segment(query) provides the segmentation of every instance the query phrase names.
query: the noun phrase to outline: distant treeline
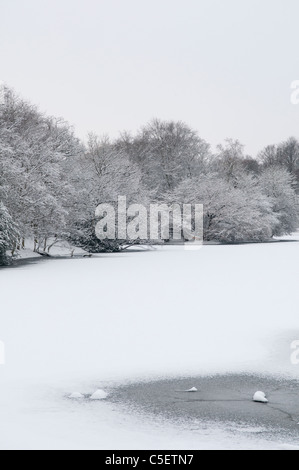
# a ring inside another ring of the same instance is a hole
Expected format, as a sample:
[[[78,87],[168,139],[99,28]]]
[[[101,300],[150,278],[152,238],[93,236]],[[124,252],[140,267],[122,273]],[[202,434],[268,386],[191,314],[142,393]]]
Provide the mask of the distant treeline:
[[[1,87],[0,96],[0,264],[8,263],[9,251],[13,256],[23,247],[27,238],[34,239],[35,251],[44,252],[57,240],[66,240],[91,252],[103,250],[120,249],[118,244],[101,243],[94,235],[95,216],[94,211],[98,204],[116,202],[119,195],[127,196],[127,202],[147,205],[153,202],[164,202],[203,203],[205,239],[224,242],[261,241],[293,232],[298,228],[299,152],[299,142],[294,137],[280,144],[267,146],[255,159],[246,155],[240,142],[229,139],[213,153],[210,146],[197,132],[181,122],[166,122],[155,120],[151,122],[134,135],[125,133],[115,140],[90,134],[86,145],[76,137],[71,126],[63,120],[44,115],[34,106],[18,97],[11,88]]]

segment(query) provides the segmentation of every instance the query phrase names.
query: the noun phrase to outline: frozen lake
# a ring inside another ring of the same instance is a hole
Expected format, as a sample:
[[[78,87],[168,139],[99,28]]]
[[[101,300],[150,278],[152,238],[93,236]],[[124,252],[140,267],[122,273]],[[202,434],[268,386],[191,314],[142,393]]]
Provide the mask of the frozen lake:
[[[113,401],[73,403],[65,398],[70,392],[92,393],[99,387],[111,392],[116,388],[134,381],[168,379],[190,376],[196,377],[214,374],[265,374],[273,378],[282,376],[295,380],[299,379],[299,366],[291,363],[291,343],[299,338],[298,311],[299,300],[298,281],[298,242],[258,245],[222,246],[206,246],[196,252],[171,247],[147,252],[97,256],[91,259],[49,260],[0,271],[1,303],[0,338],[6,346],[6,366],[0,366],[0,449],[75,448],[90,449],[167,448],[279,448],[282,442],[267,441],[267,432],[257,434],[240,431],[232,436],[225,425],[214,428],[203,423],[194,427],[189,421],[175,420],[153,413],[148,416],[130,413],[125,405]],[[291,445],[297,445],[295,434],[285,441]],[[262,428],[267,424],[261,419]]]

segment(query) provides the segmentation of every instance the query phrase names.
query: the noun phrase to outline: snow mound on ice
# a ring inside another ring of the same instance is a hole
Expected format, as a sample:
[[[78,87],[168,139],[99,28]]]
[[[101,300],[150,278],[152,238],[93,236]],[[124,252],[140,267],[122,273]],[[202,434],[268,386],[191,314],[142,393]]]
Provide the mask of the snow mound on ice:
[[[83,394],[82,396],[82,394],[78,392],[75,392],[73,393],[67,398],[72,399],[81,399],[85,398]]]
[[[256,392],[253,398],[254,403],[255,402],[262,403],[268,403],[268,401],[266,397],[265,393],[258,391],[260,392]]]
[[[189,390],[185,390],[187,391],[185,392],[192,393],[198,392],[198,389],[194,387]]]
[[[107,398],[108,396],[108,394],[102,390],[98,390],[89,398],[92,400],[103,400]]]

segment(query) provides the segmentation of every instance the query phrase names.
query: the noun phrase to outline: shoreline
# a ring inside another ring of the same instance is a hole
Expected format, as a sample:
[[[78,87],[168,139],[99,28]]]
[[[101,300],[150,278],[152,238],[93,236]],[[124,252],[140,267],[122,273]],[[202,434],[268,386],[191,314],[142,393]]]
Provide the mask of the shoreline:
[[[11,264],[2,266],[0,264],[0,269],[15,268],[23,266],[36,264],[41,261],[52,260],[69,260],[99,257],[105,255],[117,255],[131,253],[136,253],[149,252],[156,248],[174,248],[183,246],[184,244],[165,243],[164,245],[142,245],[144,249],[136,249],[142,246],[137,244],[135,250],[133,246],[130,250],[121,250],[117,252],[108,252],[94,253],[83,255],[76,255],[72,256],[68,255],[54,255],[44,256],[41,254],[35,254],[35,256],[22,258],[17,258],[13,260]],[[275,244],[284,243],[298,243],[299,239],[286,239],[276,240],[275,239],[262,242],[258,241],[229,243],[213,242],[204,242],[202,246],[217,246],[221,247],[230,246],[257,245]]]

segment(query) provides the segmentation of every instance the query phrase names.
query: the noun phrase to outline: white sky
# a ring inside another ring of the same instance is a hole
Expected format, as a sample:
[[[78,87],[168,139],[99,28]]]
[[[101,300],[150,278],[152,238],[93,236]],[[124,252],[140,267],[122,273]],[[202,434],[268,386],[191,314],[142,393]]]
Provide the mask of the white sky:
[[[291,82],[299,78],[299,0],[0,0],[0,79],[16,89],[22,96],[39,105],[42,110],[57,116],[62,116],[74,125],[79,136],[83,138],[91,131],[115,135],[125,129],[134,131],[154,117],[183,120],[199,131],[202,137],[215,145],[227,137],[239,138],[245,145],[248,152],[254,154],[266,144],[277,142],[292,135],[299,137],[299,106],[290,105]]]

